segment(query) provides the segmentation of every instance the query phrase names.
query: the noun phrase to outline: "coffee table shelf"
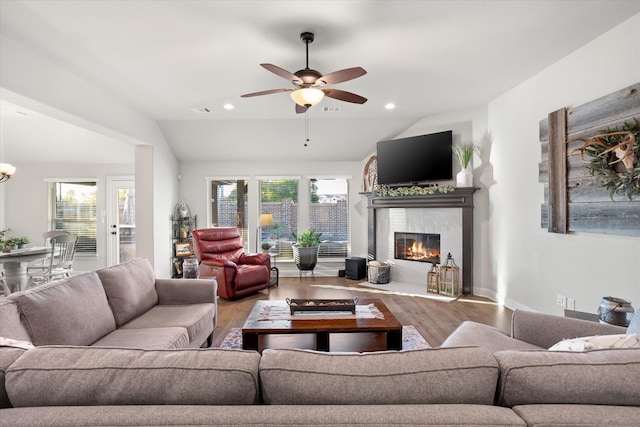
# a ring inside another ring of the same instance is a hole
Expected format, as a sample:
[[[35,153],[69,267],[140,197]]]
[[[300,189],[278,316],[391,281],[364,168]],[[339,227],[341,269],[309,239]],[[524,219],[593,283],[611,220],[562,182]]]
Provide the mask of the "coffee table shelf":
[[[385,319],[371,318],[360,318],[353,316],[336,318],[329,315],[325,318],[320,318],[297,320],[294,315],[290,319],[282,320],[261,320],[260,315],[267,306],[283,306],[286,310],[290,309],[285,301],[267,300],[257,301],[242,329],[243,343],[243,349],[259,351],[259,338],[264,335],[283,334],[315,334],[316,347],[317,351],[330,351],[330,333],[386,333],[386,349],[391,350],[402,350],[402,325],[388,309],[381,300],[371,299],[367,300],[359,300],[359,305],[366,305],[373,304],[383,315]]]

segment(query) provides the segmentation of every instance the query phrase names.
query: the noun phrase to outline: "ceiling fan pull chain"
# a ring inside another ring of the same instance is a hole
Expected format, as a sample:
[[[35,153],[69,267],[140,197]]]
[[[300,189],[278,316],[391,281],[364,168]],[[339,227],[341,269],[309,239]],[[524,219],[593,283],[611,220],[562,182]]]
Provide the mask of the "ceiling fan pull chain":
[[[304,146],[306,147],[308,146],[309,138],[308,116],[308,109],[305,113],[305,141]]]

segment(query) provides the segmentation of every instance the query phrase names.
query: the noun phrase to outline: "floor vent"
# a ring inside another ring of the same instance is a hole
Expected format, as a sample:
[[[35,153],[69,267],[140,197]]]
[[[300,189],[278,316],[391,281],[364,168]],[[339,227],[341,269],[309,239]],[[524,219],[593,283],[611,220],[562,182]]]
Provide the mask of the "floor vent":
[[[194,107],[189,109],[194,113],[199,114],[206,114],[211,113],[214,111],[210,108],[206,107]]]

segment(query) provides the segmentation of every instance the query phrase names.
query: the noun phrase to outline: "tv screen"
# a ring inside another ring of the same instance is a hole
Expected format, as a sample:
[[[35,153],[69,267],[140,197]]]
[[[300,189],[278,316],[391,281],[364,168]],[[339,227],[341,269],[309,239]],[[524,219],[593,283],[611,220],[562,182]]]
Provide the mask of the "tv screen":
[[[453,161],[452,148],[452,130],[437,133],[399,139],[377,142],[377,171],[378,185],[391,185],[452,180],[452,165]]]

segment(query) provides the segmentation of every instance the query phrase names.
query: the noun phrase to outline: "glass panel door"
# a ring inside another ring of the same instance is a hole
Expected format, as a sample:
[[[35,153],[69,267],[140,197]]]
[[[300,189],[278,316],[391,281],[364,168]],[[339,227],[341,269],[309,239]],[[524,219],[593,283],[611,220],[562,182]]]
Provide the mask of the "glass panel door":
[[[136,237],[135,214],[135,184],[133,180],[112,178],[110,186],[108,225],[108,265],[113,265],[136,258]]]

